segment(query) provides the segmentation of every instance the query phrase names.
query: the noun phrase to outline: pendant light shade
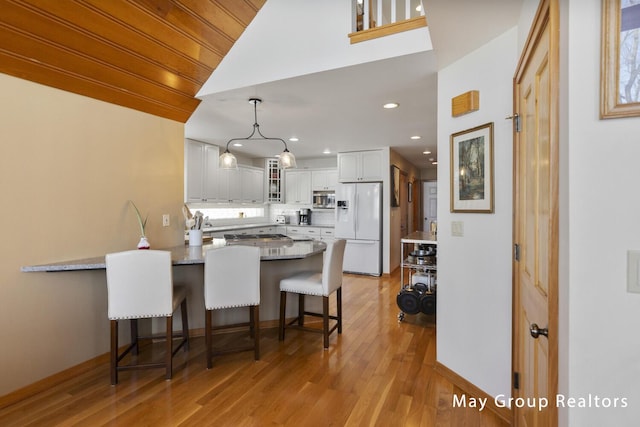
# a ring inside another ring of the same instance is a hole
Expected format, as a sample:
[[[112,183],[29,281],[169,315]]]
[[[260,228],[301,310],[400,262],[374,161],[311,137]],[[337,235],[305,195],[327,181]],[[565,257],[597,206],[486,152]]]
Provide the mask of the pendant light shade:
[[[219,157],[219,168],[224,169],[236,169],[238,168],[237,164],[237,160],[235,156],[227,150]]]
[[[285,147],[285,149],[279,156],[278,160],[278,164],[279,168],[284,169],[293,168],[297,168],[296,160],[294,155],[287,149]]]
[[[254,105],[254,118],[253,131],[248,137],[242,138],[234,138],[229,140],[226,145],[225,150],[219,157],[219,167],[222,169],[237,169],[238,167],[236,158],[229,150],[229,145],[233,142],[243,140],[269,140],[280,141],[284,146],[284,151],[279,155],[278,166],[283,169],[293,168],[297,168],[295,157],[288,149],[286,142],[280,138],[270,138],[265,136],[260,132],[259,125],[257,121],[257,105],[263,101],[258,98],[252,98],[248,101]],[[257,133],[260,137],[253,137]]]

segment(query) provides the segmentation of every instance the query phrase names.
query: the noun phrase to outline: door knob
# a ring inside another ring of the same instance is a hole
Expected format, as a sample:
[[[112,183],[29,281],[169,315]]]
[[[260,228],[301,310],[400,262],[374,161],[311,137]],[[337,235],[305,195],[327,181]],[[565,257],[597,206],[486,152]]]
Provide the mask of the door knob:
[[[541,335],[542,335],[548,338],[548,328],[539,328],[537,324],[535,323],[534,323],[530,325],[530,333],[532,337],[536,339]]]

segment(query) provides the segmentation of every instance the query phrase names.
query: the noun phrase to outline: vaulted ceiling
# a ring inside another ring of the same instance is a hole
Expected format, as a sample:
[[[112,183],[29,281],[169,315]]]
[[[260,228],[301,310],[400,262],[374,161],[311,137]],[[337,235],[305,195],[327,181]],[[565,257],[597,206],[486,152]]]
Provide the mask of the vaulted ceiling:
[[[185,123],[200,102],[195,95],[267,0],[0,0],[0,72],[46,85]]]

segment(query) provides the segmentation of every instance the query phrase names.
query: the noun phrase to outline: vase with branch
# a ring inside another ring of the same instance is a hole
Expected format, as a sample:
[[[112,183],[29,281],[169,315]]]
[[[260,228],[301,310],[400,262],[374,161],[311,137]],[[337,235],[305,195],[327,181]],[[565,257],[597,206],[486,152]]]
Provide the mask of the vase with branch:
[[[150,247],[149,243],[146,236],[145,230],[148,218],[147,216],[143,219],[141,214],[137,207],[133,201],[129,200],[130,204],[134,208],[137,218],[140,229],[141,237],[137,247],[139,249],[149,249]]]

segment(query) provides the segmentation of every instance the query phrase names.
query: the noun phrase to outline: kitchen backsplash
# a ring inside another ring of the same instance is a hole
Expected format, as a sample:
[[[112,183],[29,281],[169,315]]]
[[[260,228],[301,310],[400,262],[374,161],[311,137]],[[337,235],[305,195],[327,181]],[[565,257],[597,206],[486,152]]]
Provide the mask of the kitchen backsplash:
[[[290,224],[297,224],[297,212],[302,208],[310,208],[310,205],[273,204],[257,207],[210,207],[200,204],[189,204],[190,210],[194,213],[199,209],[205,217],[209,217],[209,223],[213,225],[239,224],[251,222],[264,222],[275,223],[278,215],[286,215]],[[335,212],[333,209],[321,210],[312,210],[311,217],[311,225],[334,225],[335,221]]]
[[[310,208],[310,205],[304,205],[272,204],[269,209],[271,222],[275,222],[278,215],[286,215],[290,224],[297,224],[297,218],[296,213],[302,208]],[[311,215],[311,225],[334,225],[335,221],[335,211],[331,208],[326,210],[312,210]]]

